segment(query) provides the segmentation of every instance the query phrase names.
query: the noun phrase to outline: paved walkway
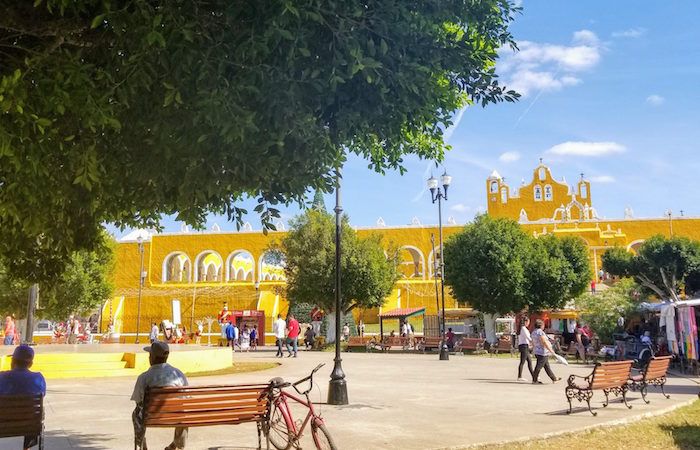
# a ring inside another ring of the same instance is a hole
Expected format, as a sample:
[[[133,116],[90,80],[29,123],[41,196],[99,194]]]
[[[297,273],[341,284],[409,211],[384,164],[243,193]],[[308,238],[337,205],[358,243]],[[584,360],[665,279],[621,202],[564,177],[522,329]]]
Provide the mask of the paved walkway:
[[[651,405],[645,405],[637,393],[630,393],[632,411],[617,401],[604,410],[601,406],[603,395],[598,393],[593,397],[600,414],[594,418],[584,409],[570,416],[565,414],[564,383],[537,386],[515,381],[517,358],[491,358],[487,356],[451,356],[450,361],[439,361],[437,355],[397,354],[367,354],[343,353],[343,366],[347,375],[350,404],[342,407],[319,406],[340,449],[416,449],[459,448],[474,444],[518,439],[554,432],[572,430],[660,411],[695,398],[699,388],[696,380],[676,377],[670,379],[667,391],[673,395],[669,401],[651,388]],[[106,379],[55,380],[50,383],[46,401],[47,450],[76,449],[133,449],[133,434],[130,419],[133,404],[129,399],[134,380],[122,378]],[[292,380],[303,377],[319,362],[327,364],[318,374],[318,388],[313,391],[313,399],[325,403],[328,379],[332,368],[333,353],[302,352],[297,359],[284,359],[281,367],[261,372],[224,376],[193,378],[191,384],[239,383],[265,380],[279,375]],[[228,450],[257,447],[256,426],[247,424],[238,426],[190,429],[188,449]],[[151,448],[162,448],[170,442],[172,430],[154,429],[147,431]],[[565,378],[571,373],[587,374],[590,367],[553,365],[555,372]],[[279,361],[269,352],[235,354],[241,360]],[[14,439],[0,440],[0,450],[21,448],[21,441]],[[314,448],[307,440],[303,447]]]

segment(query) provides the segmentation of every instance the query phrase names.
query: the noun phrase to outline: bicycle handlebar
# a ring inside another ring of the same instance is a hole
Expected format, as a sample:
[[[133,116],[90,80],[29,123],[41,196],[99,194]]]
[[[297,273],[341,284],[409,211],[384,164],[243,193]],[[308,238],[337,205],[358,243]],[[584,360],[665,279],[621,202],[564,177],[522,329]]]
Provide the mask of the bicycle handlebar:
[[[293,383],[292,386],[296,391],[298,393],[304,395],[308,394],[313,387],[313,375],[325,365],[325,363],[321,363],[313,369],[310,375],[299,380]],[[301,384],[307,381],[311,382],[308,390],[301,392],[297,387],[300,383]]]

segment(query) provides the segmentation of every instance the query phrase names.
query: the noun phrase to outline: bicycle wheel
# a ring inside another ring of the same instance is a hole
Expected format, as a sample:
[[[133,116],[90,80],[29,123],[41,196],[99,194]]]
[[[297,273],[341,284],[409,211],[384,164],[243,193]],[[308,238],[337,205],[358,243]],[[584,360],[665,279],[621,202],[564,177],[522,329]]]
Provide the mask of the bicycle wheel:
[[[281,450],[286,450],[290,448],[292,443],[291,441],[290,434],[284,414],[277,404],[273,404],[267,429],[267,435],[269,440],[276,449]]]
[[[313,438],[315,445],[318,450],[338,450],[330,434],[324,424],[322,424],[318,426],[312,426],[312,432]]]

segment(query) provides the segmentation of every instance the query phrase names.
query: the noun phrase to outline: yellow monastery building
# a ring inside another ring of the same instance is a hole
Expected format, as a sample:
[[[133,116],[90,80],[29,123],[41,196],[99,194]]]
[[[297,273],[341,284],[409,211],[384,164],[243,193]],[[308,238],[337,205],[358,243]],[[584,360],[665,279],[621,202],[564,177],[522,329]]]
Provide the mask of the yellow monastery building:
[[[224,302],[241,316],[253,318],[260,311],[264,311],[264,331],[270,333],[272,319],[278,314],[285,315],[289,306],[284,296],[285,279],[284,269],[265,253],[267,248],[284,235],[284,231],[271,232],[266,235],[246,224],[240,232],[224,232],[216,228],[206,232],[190,232],[185,228],[180,233],[148,234],[142,242],[144,285],[139,289],[141,255],[135,232],[127,236],[118,243],[115,282],[115,296],[104,305],[102,313],[102,330],[112,319],[115,332],[132,339],[136,326],[138,295],[141,290],[141,309],[140,332],[147,334],[151,323],[173,318],[173,303],[178,305],[182,324],[189,330],[191,324],[209,317],[215,319]],[[491,216],[513,218],[535,236],[548,234],[577,236],[586,242],[595,273],[599,269],[600,257],[609,247],[622,246],[632,251],[647,238],[655,234],[688,236],[700,240],[700,219],[686,217],[634,218],[628,209],[622,219],[601,219],[593,206],[590,182],[582,176],[572,187],[564,179],[556,180],[548,167],[540,162],[533,172],[531,182],[512,188],[495,170],[486,180],[487,210]],[[435,283],[433,276],[433,255],[430,236],[439,234],[436,225],[421,225],[416,218],[410,226],[389,227],[380,219],[375,227],[358,229],[358,234],[381,233],[385,242],[401,249],[401,277],[382,309],[425,307],[427,315],[436,314]],[[450,221],[443,229],[445,238],[461,230],[463,226]],[[364,320],[368,323],[375,321],[380,310],[363,311]],[[448,297],[446,301],[446,308],[466,307]],[[215,322],[211,332],[219,332]]]

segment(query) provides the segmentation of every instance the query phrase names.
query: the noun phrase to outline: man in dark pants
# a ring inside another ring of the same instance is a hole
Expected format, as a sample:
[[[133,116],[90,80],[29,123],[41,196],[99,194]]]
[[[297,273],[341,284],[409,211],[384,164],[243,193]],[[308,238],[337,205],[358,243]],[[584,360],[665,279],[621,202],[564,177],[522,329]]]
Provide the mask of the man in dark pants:
[[[549,366],[548,357],[555,353],[548,338],[543,330],[544,326],[544,322],[540,319],[535,320],[535,329],[532,334],[532,338],[535,356],[537,360],[535,368],[533,372],[533,384],[543,384],[538,379],[539,374],[543,367],[553,383],[555,383],[562,379],[554,374]]]
[[[46,392],[46,383],[44,377],[39,372],[32,372],[28,369],[33,365],[34,351],[30,346],[24,344],[15,348],[12,356],[11,371],[0,372],[0,395],[40,395],[44,396]],[[33,436],[25,436],[23,448],[26,450],[38,444],[39,435]]]

